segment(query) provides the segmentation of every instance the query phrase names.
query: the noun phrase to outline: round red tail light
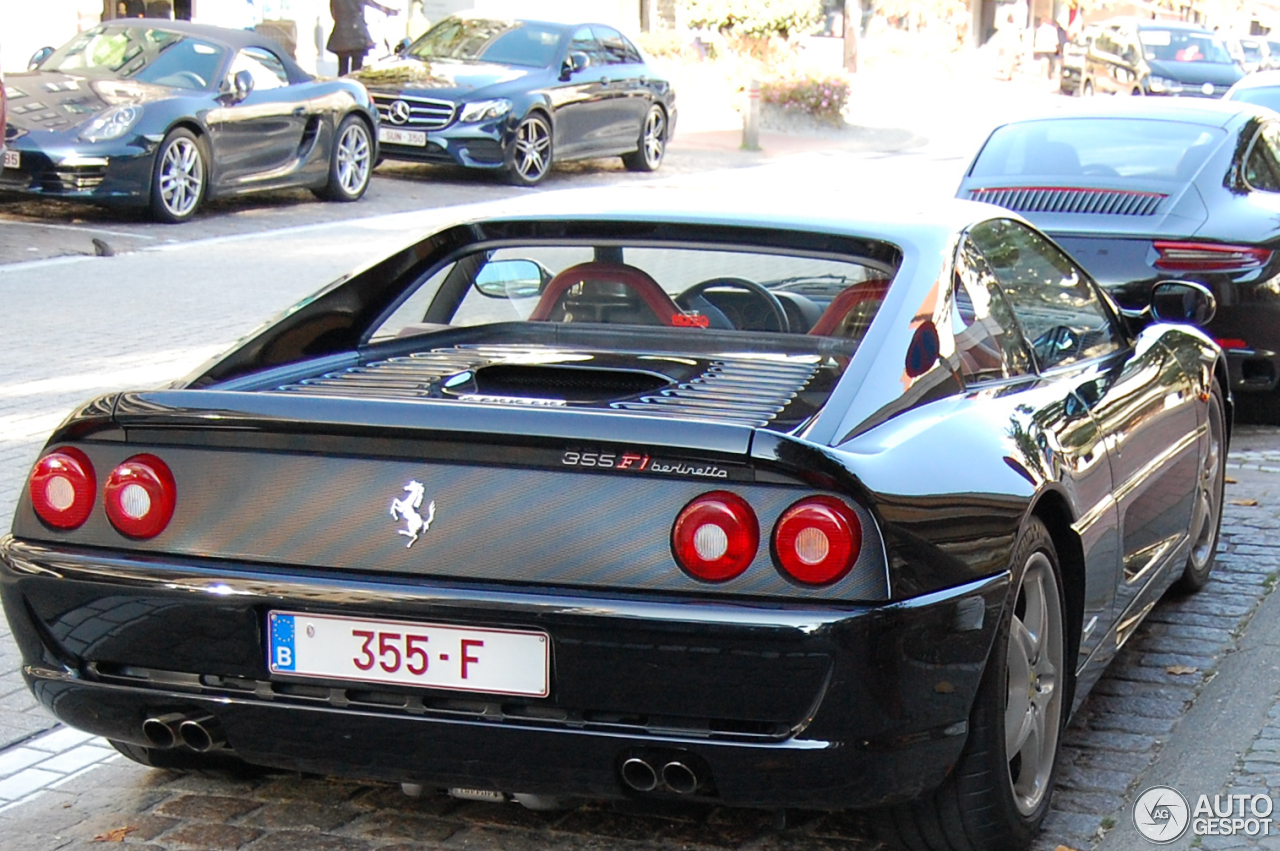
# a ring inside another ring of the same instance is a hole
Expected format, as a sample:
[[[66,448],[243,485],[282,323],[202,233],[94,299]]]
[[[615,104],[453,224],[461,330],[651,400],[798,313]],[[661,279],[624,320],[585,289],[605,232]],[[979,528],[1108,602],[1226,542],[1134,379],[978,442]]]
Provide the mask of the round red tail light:
[[[775,557],[783,571],[793,579],[807,585],[825,585],[836,581],[846,575],[858,557],[862,541],[862,526],[853,510],[841,500],[826,496],[812,496],[796,502],[783,513],[775,526],[773,544]]]
[[[163,531],[172,517],[176,504],[176,485],[170,469],[162,460],[152,455],[144,454],[130,458],[115,468],[104,485],[104,500],[106,513],[113,526],[123,534],[136,538],[151,538]]]
[[[685,506],[678,516],[672,531],[672,550],[678,564],[695,578],[712,582],[726,581],[740,575],[752,563],[759,545],[759,525],[754,510],[740,497],[727,491],[716,491],[699,496]]]
[[[43,521],[54,528],[68,530],[77,528],[85,522],[92,510],[96,491],[96,477],[92,464],[83,452],[73,447],[66,447],[44,456],[36,463],[29,480],[29,494],[34,510]]]

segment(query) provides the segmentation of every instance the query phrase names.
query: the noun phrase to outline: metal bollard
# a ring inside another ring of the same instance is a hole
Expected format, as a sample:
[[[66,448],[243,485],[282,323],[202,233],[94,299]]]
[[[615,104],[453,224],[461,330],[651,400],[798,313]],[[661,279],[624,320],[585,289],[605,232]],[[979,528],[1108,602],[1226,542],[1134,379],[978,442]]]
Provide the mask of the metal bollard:
[[[754,151],[759,150],[760,80],[751,79],[747,87],[747,100],[744,118],[742,145],[742,149]]]

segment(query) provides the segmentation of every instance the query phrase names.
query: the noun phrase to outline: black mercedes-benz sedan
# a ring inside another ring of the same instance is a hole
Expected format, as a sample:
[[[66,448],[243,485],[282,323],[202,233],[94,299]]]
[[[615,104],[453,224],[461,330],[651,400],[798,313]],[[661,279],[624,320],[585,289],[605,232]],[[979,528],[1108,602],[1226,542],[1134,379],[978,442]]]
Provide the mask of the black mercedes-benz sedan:
[[[1126,100],[1123,104],[1090,104],[1047,117],[1009,123],[994,130],[969,168],[957,191],[960,197],[994,203],[1023,214],[1068,250],[1126,309],[1139,310],[1149,302],[1151,290],[1161,280],[1198,281],[1215,292],[1219,309],[1208,329],[1227,352],[1233,388],[1266,418],[1280,418],[1280,116],[1262,107],[1239,102]]]
[[[706,199],[644,191],[645,199],[539,196],[536,212],[452,224],[317,293],[188,378],[160,389],[113,393],[78,407],[39,453],[0,551],[0,594],[34,694],[61,721],[108,738],[126,756],[150,766],[195,768],[224,760],[432,787],[460,798],[554,808],[588,799],[872,811],[885,836],[909,848],[990,851],[1026,848],[1050,808],[1064,724],[1135,626],[1170,587],[1193,592],[1210,579],[1218,537],[1232,406],[1222,351],[1190,321],[1211,316],[1214,298],[1192,282],[1157,286],[1143,320],[1126,322],[1084,269],[1015,213],[955,200],[904,207],[780,198],[763,211],[749,192]]]
[[[670,83],[649,66],[638,49],[614,28],[598,24],[579,25],[455,16],[441,21],[386,64],[368,67],[352,75],[369,87],[382,118],[379,136],[384,157],[503,171],[517,185],[534,185],[544,178],[555,161],[620,156],[627,168],[638,172],[658,169],[676,123],[675,93]]]
[[[363,86],[351,80],[317,80],[301,70],[275,42],[250,32],[152,19],[123,19],[92,28],[43,58],[34,70],[8,76],[9,121],[0,190],[113,205],[148,207],[158,220],[175,223],[189,220],[207,198],[303,186],[332,201],[355,201],[365,193],[377,155],[377,114]]]

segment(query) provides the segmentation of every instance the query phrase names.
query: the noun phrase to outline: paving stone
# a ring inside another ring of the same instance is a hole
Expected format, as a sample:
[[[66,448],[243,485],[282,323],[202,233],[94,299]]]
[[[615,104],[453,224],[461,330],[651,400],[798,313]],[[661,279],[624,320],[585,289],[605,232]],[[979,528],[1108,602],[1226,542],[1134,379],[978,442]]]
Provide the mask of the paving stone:
[[[234,851],[247,845],[262,835],[262,831],[247,827],[223,824],[185,824],[164,833],[162,839],[166,846],[188,846],[209,851]]]
[[[367,851],[373,847],[367,840],[351,837],[344,837],[300,831],[281,831],[271,833],[248,847],[249,851]]]
[[[0,753],[0,778],[8,776],[22,769],[26,768],[49,758],[49,753],[25,747],[15,747]]]
[[[60,753],[76,745],[91,741],[97,737],[92,734],[68,727],[63,727],[49,734],[28,742],[27,746],[39,750],[43,750],[53,753]]]
[[[39,764],[38,768],[64,773],[74,772],[90,765],[112,757],[118,753],[114,749],[101,747],[90,742],[50,758]]]
[[[343,833],[373,840],[382,840],[416,842],[442,842],[461,829],[457,822],[443,820],[437,817],[412,813],[397,813],[391,818],[383,811],[359,817],[344,828]]]
[[[351,822],[360,814],[359,810],[351,806],[331,805],[297,801],[269,803],[245,817],[242,823],[266,828],[307,829],[321,831],[329,831]]]
[[[157,813],[166,816],[207,821],[224,822],[244,815],[262,806],[260,802],[221,796],[206,796],[188,795],[167,801],[158,808]]]
[[[19,799],[62,778],[61,774],[30,768],[17,773],[0,781],[0,801],[11,801]]]

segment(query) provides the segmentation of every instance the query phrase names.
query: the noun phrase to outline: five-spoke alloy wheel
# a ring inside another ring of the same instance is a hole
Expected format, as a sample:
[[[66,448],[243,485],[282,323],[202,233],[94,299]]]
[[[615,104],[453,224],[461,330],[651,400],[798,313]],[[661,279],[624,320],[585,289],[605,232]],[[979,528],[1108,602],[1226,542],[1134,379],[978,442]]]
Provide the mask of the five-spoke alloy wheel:
[[[526,117],[519,125],[508,151],[507,160],[508,175],[512,182],[518,185],[531,186],[540,182],[549,171],[552,161],[552,132],[547,120],[536,112]]]
[[[1205,434],[1195,502],[1190,530],[1191,540],[1191,551],[1182,575],[1174,586],[1177,591],[1187,593],[1198,591],[1206,584],[1213,569],[1220,530],[1225,481],[1226,421],[1221,390],[1215,382],[1209,394]]]
[[[344,202],[356,201],[365,193],[370,181],[373,165],[373,145],[369,128],[361,119],[350,114],[341,123],[336,131],[334,145],[331,153],[328,182],[319,194],[328,200]]]
[[[624,164],[630,171],[649,172],[656,171],[661,164],[664,155],[667,135],[667,119],[662,107],[653,104],[648,111],[639,136],[637,150],[622,157]]]
[[[169,223],[184,223],[193,216],[205,196],[207,177],[206,160],[201,142],[191,131],[184,128],[176,128],[165,137],[158,150],[152,178],[150,209],[158,220]]]

